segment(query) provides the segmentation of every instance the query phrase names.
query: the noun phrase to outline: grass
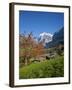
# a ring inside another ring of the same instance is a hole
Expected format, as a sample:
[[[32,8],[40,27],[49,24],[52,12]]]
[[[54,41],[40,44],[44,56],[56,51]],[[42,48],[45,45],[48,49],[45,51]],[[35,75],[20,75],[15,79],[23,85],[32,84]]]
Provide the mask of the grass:
[[[33,63],[29,65],[21,67],[20,66],[19,73],[19,77],[20,79],[24,79],[37,78],[43,78],[56,77],[63,77],[64,75],[64,57],[62,56],[58,57],[54,58],[56,59],[46,60],[42,62],[39,62]]]

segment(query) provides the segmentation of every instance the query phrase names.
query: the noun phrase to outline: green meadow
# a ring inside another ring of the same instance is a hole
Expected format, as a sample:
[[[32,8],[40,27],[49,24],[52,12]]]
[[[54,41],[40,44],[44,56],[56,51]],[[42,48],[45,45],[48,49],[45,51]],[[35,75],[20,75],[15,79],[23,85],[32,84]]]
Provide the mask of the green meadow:
[[[49,60],[45,60],[41,62],[33,62],[30,64],[25,66],[25,65],[19,68],[19,78],[21,79],[25,79],[38,78],[44,78],[57,77],[63,77],[64,75],[64,56],[58,56],[54,58]]]

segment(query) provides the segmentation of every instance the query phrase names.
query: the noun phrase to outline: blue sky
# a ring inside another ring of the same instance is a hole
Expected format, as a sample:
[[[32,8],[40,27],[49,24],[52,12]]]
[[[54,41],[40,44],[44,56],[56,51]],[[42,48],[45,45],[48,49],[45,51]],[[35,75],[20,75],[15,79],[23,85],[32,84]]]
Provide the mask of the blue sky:
[[[48,32],[49,33],[54,34],[54,32],[58,31],[60,28],[64,26],[64,13],[50,12],[45,12],[31,11],[19,11],[19,30],[20,34],[25,33],[23,32],[27,33],[32,32],[35,37],[38,37],[40,33],[44,32]]]

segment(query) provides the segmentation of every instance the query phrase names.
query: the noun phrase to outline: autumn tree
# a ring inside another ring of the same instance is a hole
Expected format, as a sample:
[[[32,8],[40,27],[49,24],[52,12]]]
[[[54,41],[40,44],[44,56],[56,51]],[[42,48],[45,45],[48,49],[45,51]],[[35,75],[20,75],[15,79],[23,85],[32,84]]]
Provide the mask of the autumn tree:
[[[41,56],[40,55],[44,54],[44,47],[42,43],[39,43],[35,44],[34,48],[33,46],[32,54],[35,59],[37,56],[37,58]]]
[[[23,56],[24,57],[25,65],[29,64],[27,63],[30,62],[30,58],[34,57],[34,58],[38,57],[44,53],[44,47],[42,43],[43,42],[37,42],[34,38],[32,34],[32,33],[27,34],[29,35],[23,35],[22,38],[19,39],[21,39],[20,44],[20,56]]]

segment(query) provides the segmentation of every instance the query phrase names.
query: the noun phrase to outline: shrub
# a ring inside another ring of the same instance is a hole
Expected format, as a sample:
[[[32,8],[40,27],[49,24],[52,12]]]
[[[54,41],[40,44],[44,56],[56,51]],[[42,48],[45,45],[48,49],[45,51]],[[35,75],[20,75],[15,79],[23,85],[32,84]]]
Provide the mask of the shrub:
[[[25,66],[21,68],[20,69],[20,73],[19,71],[20,76],[19,74],[20,77],[18,78],[23,79],[36,78],[42,78],[55,77],[63,77],[64,75],[64,60],[63,56],[59,56],[61,57],[58,57],[54,59],[50,59],[49,61],[45,60],[46,61],[42,62],[33,63],[27,66]]]

